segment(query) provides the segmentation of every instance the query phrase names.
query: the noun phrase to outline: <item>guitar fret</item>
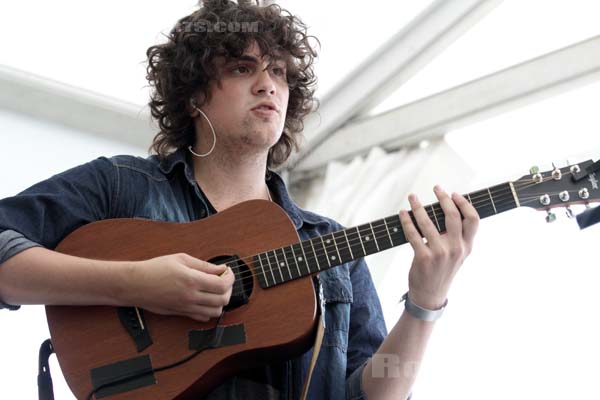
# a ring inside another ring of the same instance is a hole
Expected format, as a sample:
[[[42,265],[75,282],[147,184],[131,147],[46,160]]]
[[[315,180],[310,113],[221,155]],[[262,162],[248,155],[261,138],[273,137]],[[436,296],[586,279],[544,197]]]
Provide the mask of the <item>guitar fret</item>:
[[[274,283],[275,284],[277,283],[273,269],[271,263],[270,257],[267,251],[266,253],[262,253],[265,254],[266,260],[269,267],[270,272]],[[283,282],[283,279],[282,280]]]
[[[378,252],[380,251],[379,246],[377,242],[376,236],[374,231],[373,228],[372,223],[369,223],[370,229],[371,227],[371,232],[372,232],[375,244]]]
[[[338,256],[338,263],[343,263],[354,259],[350,247],[349,249],[350,244],[345,233],[345,230],[341,230],[333,233],[333,240],[336,245],[336,249]]]
[[[514,187],[511,182],[506,182],[508,183],[498,185],[490,188],[490,190],[493,194],[495,199],[494,201],[496,208],[497,213],[501,213],[520,206],[518,200],[514,191]],[[499,197],[499,193],[504,194]]]
[[[288,274],[290,278],[290,279],[294,279],[291,269],[290,264],[285,253],[285,248],[279,248],[281,249],[277,249],[281,252],[281,258],[284,260],[279,263],[281,263],[281,267],[287,267]]]
[[[365,224],[358,227],[360,234],[361,238],[361,242],[365,250],[365,255],[376,253],[377,249],[376,244],[374,244],[370,233],[367,232],[372,231],[367,224]]]
[[[259,253],[257,257],[258,260],[261,268],[263,278],[266,286],[268,287],[269,285],[266,272],[265,271],[264,266],[261,259],[261,254],[263,253]]]
[[[319,262],[317,253],[314,247],[312,240],[309,240],[310,243],[313,251],[313,253],[315,256],[315,258],[318,270],[320,271],[321,269],[321,267]]]
[[[379,247],[380,251],[382,251],[394,247],[388,233],[387,228],[385,223],[385,219],[379,219],[381,220],[374,221],[377,232],[377,243]]]
[[[396,217],[395,219],[397,220],[398,226],[402,227],[401,219],[400,218],[400,214],[396,214],[397,219]],[[403,231],[402,229],[401,231]]]
[[[280,263],[277,257],[276,250],[274,250],[273,253],[275,257],[276,263],[277,266],[281,277],[281,280],[283,283],[284,279],[281,266],[280,267]]]
[[[492,205],[494,209],[494,212],[497,214],[498,213],[493,199],[492,196],[491,192],[489,188],[487,188],[487,191],[489,195],[491,202]]]
[[[386,230],[392,246],[393,247],[394,245],[389,229],[386,219],[385,218],[383,219]]]
[[[284,255],[285,261],[288,266],[288,269],[290,273],[291,277],[291,279],[295,279],[301,276],[301,275],[297,261],[293,253],[293,249],[291,246],[287,246],[282,248],[282,251]],[[293,265],[297,266],[295,267],[297,268],[293,268]],[[297,271],[297,276],[296,274]]]
[[[274,284],[276,283],[275,275],[271,264],[270,259],[267,252],[265,255],[269,268]]]
[[[513,182],[509,182],[510,189],[513,196],[513,198],[515,202],[516,207],[520,207],[520,203],[517,195],[516,192]]]
[[[327,252],[327,247],[326,249],[325,243],[323,237],[324,236],[320,236],[323,248],[327,261],[329,265],[330,268],[331,266],[331,262],[329,260],[329,256]]]
[[[354,259],[354,256],[352,252],[352,248],[347,235],[346,230],[343,230],[346,241],[348,245],[348,249],[350,253],[351,259]]]
[[[293,278],[290,267],[286,259],[285,254],[282,248],[274,250],[277,256],[278,254],[278,265],[281,270],[285,270],[283,269],[287,267],[287,273],[288,271],[289,280]],[[278,253],[281,252],[281,254]]]
[[[392,226],[392,235],[396,236],[397,237],[396,242],[396,246],[406,243],[406,238],[404,237],[404,233],[400,222],[399,215],[396,215],[388,219],[390,219],[390,226]]]
[[[440,223],[441,231],[439,232],[445,232],[446,230],[445,220],[445,216],[444,212],[439,203],[435,203],[437,204],[437,210],[436,214],[441,215],[444,217],[440,219]]]
[[[363,251],[363,256],[366,256],[367,254],[367,253],[364,246],[360,232],[358,228],[359,227],[355,227],[357,237],[359,241]]]
[[[340,254],[336,239],[335,238],[333,232],[331,235],[334,246],[338,256],[337,260],[340,261],[342,260],[342,258]],[[332,258],[332,260],[335,260],[335,258]]]
[[[302,242],[301,242],[297,244],[302,252],[302,257],[299,257],[300,261],[303,261],[306,267],[307,273],[307,274],[311,273],[310,266],[309,268],[308,260],[305,253],[304,249],[302,245]]]
[[[294,261],[295,262],[299,278],[301,275],[302,277],[298,263],[298,260],[296,256],[294,251],[293,246],[287,246],[291,248],[292,252],[292,254]]]
[[[439,232],[442,232],[442,230],[439,223],[435,210],[434,206],[432,205],[430,205],[431,211],[432,209],[433,216]]]

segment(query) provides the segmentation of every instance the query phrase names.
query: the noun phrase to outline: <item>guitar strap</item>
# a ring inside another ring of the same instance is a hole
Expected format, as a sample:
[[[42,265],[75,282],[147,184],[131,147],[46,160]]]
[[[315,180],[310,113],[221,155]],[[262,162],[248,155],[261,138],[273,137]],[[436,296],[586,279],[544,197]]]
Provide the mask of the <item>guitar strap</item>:
[[[39,363],[38,378],[38,400],[54,400],[53,385],[52,379],[50,371],[49,360],[50,355],[54,353],[54,350],[50,339],[46,339],[42,344],[39,351],[39,358],[38,365]]]
[[[301,400],[306,400],[311,379],[313,371],[317,361],[321,346],[324,333],[324,325],[322,316],[319,316],[319,320],[317,330],[315,341],[313,348],[313,352],[308,372],[303,388],[301,396]]]

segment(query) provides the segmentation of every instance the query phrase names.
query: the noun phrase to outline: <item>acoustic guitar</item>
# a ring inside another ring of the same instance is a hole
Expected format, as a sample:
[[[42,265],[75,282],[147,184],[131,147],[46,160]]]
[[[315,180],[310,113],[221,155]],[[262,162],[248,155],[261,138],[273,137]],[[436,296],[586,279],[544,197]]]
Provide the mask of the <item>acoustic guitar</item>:
[[[231,302],[221,316],[204,323],[181,317],[158,315],[133,307],[85,306],[47,306],[46,311],[53,346],[67,382],[77,399],[98,398],[138,400],[197,399],[208,393],[225,379],[247,368],[301,355],[311,348],[318,320],[318,306],[312,277],[322,271],[406,243],[398,214],[300,242],[293,224],[285,212],[275,203],[252,199],[205,219],[188,223],[174,223],[135,219],[110,219],[87,224],[68,235],[55,250],[63,253],[100,260],[144,260],[163,255],[182,252],[207,261],[228,264],[236,276]],[[550,212],[552,208],[593,202],[600,199],[597,174],[600,164],[590,161],[542,172],[535,170],[515,181],[510,181],[465,195],[483,219],[522,206]],[[444,214],[438,202],[424,207],[439,232],[445,232]]]

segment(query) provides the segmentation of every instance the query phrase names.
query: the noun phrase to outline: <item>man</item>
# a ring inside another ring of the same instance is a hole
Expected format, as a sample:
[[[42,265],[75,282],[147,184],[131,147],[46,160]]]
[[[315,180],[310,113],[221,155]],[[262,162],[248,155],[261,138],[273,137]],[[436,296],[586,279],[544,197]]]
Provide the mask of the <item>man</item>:
[[[313,61],[316,54],[310,45],[304,23],[276,6],[259,7],[246,1],[210,0],[199,10],[179,21],[166,43],[149,48],[148,78],[153,87],[150,108],[161,129],[152,146],[157,155],[144,159],[127,156],[98,159],[38,183],[21,194],[0,201],[0,298],[6,307],[15,304],[40,304],[137,306],[156,313],[183,316],[202,321],[219,316],[230,298],[234,276],[228,268],[199,260],[185,254],[172,254],[139,262],[107,262],[68,256],[51,250],[69,232],[86,223],[106,218],[139,217],[180,222],[197,220],[253,198],[277,202],[288,213],[302,239],[341,229],[337,222],[300,209],[291,200],[280,177],[268,169],[282,165],[296,146],[303,119],[313,108]],[[363,259],[321,273],[326,325],[323,345],[309,391],[310,399],[396,399],[408,397],[423,354],[439,310],[443,309],[452,279],[471,249],[479,220],[475,209],[460,195],[449,196],[437,186],[435,192],[445,213],[447,234],[440,235],[415,195],[409,197],[411,207],[426,244],[405,210],[399,213],[403,229],[416,254],[409,273],[408,311],[403,314],[387,337],[379,302]],[[310,353],[293,360],[252,370],[226,381],[209,395],[209,399],[265,399],[298,398],[308,367]],[[393,359],[398,371],[390,369],[382,375],[380,365]]]

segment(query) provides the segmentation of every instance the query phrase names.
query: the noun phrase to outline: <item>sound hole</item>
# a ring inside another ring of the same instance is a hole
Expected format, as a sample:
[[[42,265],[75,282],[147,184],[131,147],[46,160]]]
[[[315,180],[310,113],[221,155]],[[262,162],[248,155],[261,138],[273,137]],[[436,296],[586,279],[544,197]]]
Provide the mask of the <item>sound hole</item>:
[[[218,256],[207,261],[214,264],[226,264],[230,266],[235,275],[235,280],[232,291],[232,295],[229,304],[223,308],[225,311],[229,311],[248,303],[251,294],[253,289],[253,284],[252,273],[249,267],[241,260],[236,256]]]

